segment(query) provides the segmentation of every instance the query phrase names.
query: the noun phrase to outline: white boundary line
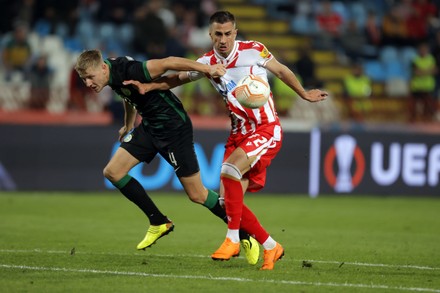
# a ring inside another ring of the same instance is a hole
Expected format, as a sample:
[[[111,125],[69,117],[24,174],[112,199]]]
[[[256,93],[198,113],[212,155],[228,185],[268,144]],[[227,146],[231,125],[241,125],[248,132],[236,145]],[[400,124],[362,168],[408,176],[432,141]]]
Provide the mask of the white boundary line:
[[[299,259],[291,259],[287,257],[283,257],[283,262],[289,261],[296,262],[300,262],[305,261],[313,263],[331,264],[346,265],[372,267],[400,268],[414,269],[419,270],[440,270],[440,267],[436,267],[416,265],[383,264],[379,263],[345,262],[347,261],[321,260]],[[39,249],[25,250],[0,249],[0,253],[37,253],[60,254],[69,254],[69,251],[55,250],[43,250]],[[145,256],[144,252],[132,253],[116,253],[96,252],[76,251],[75,254],[96,255],[110,255],[133,256],[137,256],[141,255]],[[155,257],[168,257],[201,258],[210,258],[206,255],[184,254],[154,254]]]
[[[413,287],[397,287],[384,285],[364,284],[340,283],[333,283],[296,281],[286,280],[256,279],[225,277],[219,277],[195,275],[184,275],[162,274],[152,274],[139,272],[121,271],[114,271],[90,269],[74,269],[55,267],[40,267],[21,265],[16,265],[0,264],[0,268],[11,269],[18,269],[22,270],[25,269],[39,271],[51,271],[75,273],[109,274],[112,275],[137,276],[141,277],[164,278],[189,279],[209,280],[220,281],[252,282],[265,283],[280,283],[288,285],[302,285],[320,287],[338,287],[361,288],[375,289],[394,290],[424,292],[432,292],[439,293],[440,289],[423,288]]]

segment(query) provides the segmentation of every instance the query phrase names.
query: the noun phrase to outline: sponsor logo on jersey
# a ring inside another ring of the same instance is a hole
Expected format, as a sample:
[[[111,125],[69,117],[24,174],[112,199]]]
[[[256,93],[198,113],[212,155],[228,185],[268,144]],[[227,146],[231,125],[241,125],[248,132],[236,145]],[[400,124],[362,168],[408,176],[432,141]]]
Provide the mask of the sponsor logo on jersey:
[[[260,56],[263,58],[268,58],[269,54],[269,52],[266,47],[263,47],[262,51],[260,52]]]

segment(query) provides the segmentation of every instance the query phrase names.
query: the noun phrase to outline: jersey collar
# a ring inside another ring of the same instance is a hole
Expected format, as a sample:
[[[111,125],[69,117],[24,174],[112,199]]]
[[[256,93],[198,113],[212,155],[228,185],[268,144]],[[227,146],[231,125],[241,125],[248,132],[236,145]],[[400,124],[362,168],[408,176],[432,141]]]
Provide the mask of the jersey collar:
[[[113,84],[112,83],[112,77],[111,70],[112,66],[110,62],[111,61],[105,60],[103,61],[108,65],[109,69],[109,85]]]
[[[222,56],[217,52],[215,48],[214,47],[214,52],[217,59],[218,60],[223,64],[227,65],[233,62],[236,58],[236,53],[238,49],[238,43],[236,40],[234,43],[234,46],[230,53],[226,58]]]

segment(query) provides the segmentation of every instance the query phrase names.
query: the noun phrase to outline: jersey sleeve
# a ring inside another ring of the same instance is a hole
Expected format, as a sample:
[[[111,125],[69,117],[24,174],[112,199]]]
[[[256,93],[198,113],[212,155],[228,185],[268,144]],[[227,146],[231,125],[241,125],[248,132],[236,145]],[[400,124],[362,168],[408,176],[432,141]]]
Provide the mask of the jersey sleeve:
[[[130,64],[127,71],[127,75],[130,79],[137,80],[141,82],[151,82],[152,79],[149,72],[147,68],[146,62],[135,61],[133,60]]]
[[[123,80],[136,80],[142,83],[150,82],[152,80],[149,72],[146,66],[146,62],[137,61],[132,58],[128,56],[123,57],[119,57],[115,59],[115,62],[118,63],[118,70]]]
[[[265,67],[267,63],[268,62],[274,58],[270,51],[266,48],[264,44],[260,43],[261,42],[254,41],[253,44],[253,48],[257,49],[258,55],[257,57],[256,55],[257,61],[258,59],[257,64],[262,67]]]

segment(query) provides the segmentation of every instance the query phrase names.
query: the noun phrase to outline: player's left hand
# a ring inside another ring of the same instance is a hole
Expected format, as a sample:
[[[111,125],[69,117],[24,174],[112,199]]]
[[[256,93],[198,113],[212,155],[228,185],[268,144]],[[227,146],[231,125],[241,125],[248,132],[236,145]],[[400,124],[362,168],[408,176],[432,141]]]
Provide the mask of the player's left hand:
[[[305,97],[304,98],[310,102],[317,102],[325,99],[330,95],[326,92],[318,89],[314,89],[306,91]]]
[[[140,82],[136,80],[125,80],[127,81],[123,81],[123,85],[131,85],[135,87],[141,95],[143,95],[151,90],[151,84],[145,84]]]

